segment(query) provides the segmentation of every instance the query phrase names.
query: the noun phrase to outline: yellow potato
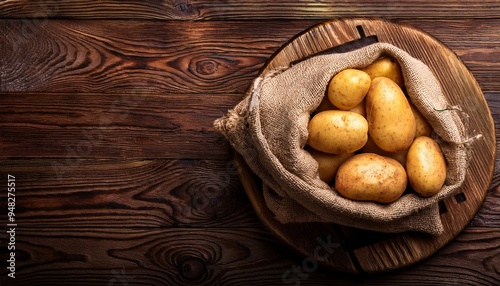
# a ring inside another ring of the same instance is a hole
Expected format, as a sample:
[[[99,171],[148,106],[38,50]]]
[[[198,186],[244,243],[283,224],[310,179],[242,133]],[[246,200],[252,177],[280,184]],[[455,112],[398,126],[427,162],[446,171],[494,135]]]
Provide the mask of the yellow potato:
[[[393,81],[388,78],[382,77],[378,77],[372,80],[372,84],[366,96],[366,108],[367,118],[369,125],[369,133],[376,145],[382,149],[389,152],[399,152],[408,149],[414,138],[416,127],[415,119],[409,103],[400,87]]]
[[[361,201],[371,201],[383,203],[390,203],[398,199],[406,189],[408,180],[405,170],[402,165],[395,160],[390,158],[371,153],[361,153],[346,160],[338,169],[335,180],[335,188],[341,195],[349,199]]]
[[[357,113],[361,115],[366,118],[366,111],[365,106],[365,102],[363,99],[363,101],[354,107],[349,110],[349,111]]]
[[[323,111],[330,110],[339,110],[337,107],[332,104],[328,98],[328,96],[325,96],[318,107],[314,110],[314,114],[316,114]],[[363,116],[364,117],[366,117],[366,112],[364,99],[363,101],[354,107],[348,110],[359,114]]]
[[[397,161],[404,167],[406,167],[406,162],[408,150],[403,150],[405,151],[402,151],[394,153],[390,153],[385,156],[391,158]]]
[[[330,154],[319,151],[312,148],[308,148],[307,150],[311,155],[319,164],[318,169],[320,179],[325,182],[329,184],[333,182],[336,173],[338,168],[343,162],[349,158],[354,155],[354,153]]]
[[[383,150],[379,147],[378,147],[370,136],[368,136],[368,139],[366,144],[361,148],[361,152],[366,153],[374,153],[379,155],[388,157],[394,159],[400,163],[403,167],[406,166],[406,158],[408,150],[404,150],[399,152],[388,152]]]
[[[422,136],[430,136],[432,131],[432,127],[431,126],[428,122],[413,104],[410,103],[411,108],[414,115],[415,120],[416,124],[416,130],[414,138],[416,138]]]
[[[362,69],[365,72],[370,75],[371,79],[382,76],[389,78],[398,84],[402,89],[404,86],[404,81],[400,65],[394,58],[386,56],[375,61],[368,66]]]
[[[364,117],[354,112],[337,110],[327,110],[319,113],[313,116],[309,123],[308,127],[309,135],[307,144],[317,150],[332,154],[351,153],[358,150],[365,145],[368,135],[368,122]]]
[[[338,108],[333,105],[328,98],[328,96],[325,96],[318,107],[316,109],[314,112],[317,113],[328,110],[337,110]]]
[[[342,110],[348,110],[359,104],[365,96],[370,86],[371,80],[369,75],[365,72],[355,69],[345,69],[334,76],[328,86],[328,92],[327,94],[330,101],[333,105]]]
[[[441,190],[446,178],[446,164],[445,159],[438,144],[432,138],[425,136],[421,136],[416,138],[409,149],[407,156],[406,168],[410,184],[415,191],[422,196],[426,197],[433,196]]]

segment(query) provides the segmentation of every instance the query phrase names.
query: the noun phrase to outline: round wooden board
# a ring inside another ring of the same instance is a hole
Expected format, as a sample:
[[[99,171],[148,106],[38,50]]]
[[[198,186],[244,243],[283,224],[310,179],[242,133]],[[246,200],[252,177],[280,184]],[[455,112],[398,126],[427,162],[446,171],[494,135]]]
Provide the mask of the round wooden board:
[[[357,229],[350,227],[321,223],[293,224],[282,224],[275,220],[271,211],[267,208],[263,199],[261,182],[252,172],[239,155],[235,154],[236,160],[240,166],[239,171],[244,188],[257,214],[262,221],[279,239],[305,257],[301,266],[304,271],[313,269],[320,264],[326,265],[337,271],[356,273],[374,273],[402,268],[427,258],[450,241],[463,230],[481,206],[493,176],[496,148],[494,123],[486,101],[480,88],[473,76],[457,56],[435,38],[417,29],[379,19],[336,19],[315,26],[294,38],[275,54],[261,71],[261,75],[276,67],[285,67],[296,61],[337,46],[341,46],[365,36],[369,38],[375,36],[379,42],[385,42],[395,45],[427,64],[441,83],[445,95],[451,104],[460,106],[469,117],[465,123],[472,134],[483,135],[472,143],[472,154],[465,181],[459,192],[440,203],[441,217],[445,230],[441,236],[435,236],[412,232],[396,234],[387,234]]]

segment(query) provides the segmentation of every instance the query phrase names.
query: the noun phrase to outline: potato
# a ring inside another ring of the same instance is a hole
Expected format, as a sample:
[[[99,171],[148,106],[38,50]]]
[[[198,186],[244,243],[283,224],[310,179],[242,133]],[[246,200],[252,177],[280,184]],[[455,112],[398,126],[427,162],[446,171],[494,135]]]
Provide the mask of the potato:
[[[338,108],[332,104],[328,98],[328,96],[325,96],[318,107],[314,110],[314,114],[316,114],[323,111],[330,110],[339,110],[339,108]],[[359,104],[352,108],[348,110],[359,114],[363,116],[364,117],[366,117],[366,113],[365,104],[364,100],[359,103]]]
[[[338,110],[338,108],[333,105],[328,98],[328,96],[325,96],[318,107],[316,109],[314,112],[317,113],[328,110]]]
[[[397,161],[405,168],[406,166],[406,161],[408,150],[406,150],[402,151],[393,153],[386,154],[388,155],[385,156],[393,159]]]
[[[364,71],[370,76],[372,80],[375,78],[380,76],[389,78],[398,84],[402,89],[404,86],[404,81],[400,65],[394,58],[386,56],[375,61],[368,66],[362,69]]]
[[[390,158],[371,153],[361,153],[346,160],[338,169],[335,180],[335,188],[343,197],[354,200],[361,201],[371,201],[383,203],[391,203],[398,199],[406,189],[408,180],[405,170],[402,165],[395,160]]]
[[[438,144],[432,138],[425,136],[421,136],[416,138],[409,149],[407,156],[406,169],[411,187],[421,196],[428,197],[432,196],[439,192],[445,182],[447,169],[445,159]]]
[[[366,113],[365,102],[364,100],[357,105],[349,110],[349,111],[357,113],[361,115],[366,118]]]
[[[432,127],[431,126],[428,122],[413,104],[410,103],[410,106],[414,115],[415,120],[416,124],[416,130],[414,138],[416,138],[422,136],[430,136],[432,131]]]
[[[355,69],[345,69],[334,76],[328,86],[328,90],[327,94],[329,99],[332,104],[341,110],[348,110],[359,104],[365,96],[370,86],[371,82],[370,76],[365,72]]]
[[[366,108],[367,118],[369,125],[369,133],[376,145],[382,149],[389,152],[399,152],[408,149],[414,138],[416,127],[415,119],[409,103],[400,87],[395,82],[388,78],[384,77],[377,77],[372,80],[371,86],[366,96]]]
[[[312,148],[308,148],[307,150],[311,155],[319,164],[318,169],[320,179],[328,184],[332,183],[334,179],[339,166],[347,159],[354,155],[354,153],[330,154],[319,151]]]
[[[332,154],[351,153],[358,150],[365,145],[368,135],[368,122],[364,117],[354,112],[337,110],[327,110],[319,113],[313,116],[309,123],[308,127],[309,135],[307,143],[311,147],[320,151]]]
[[[396,160],[397,161],[404,167],[406,166],[406,158],[408,150],[404,150],[399,152],[388,152],[383,150],[379,147],[378,147],[370,136],[368,136],[368,138],[367,143],[360,150],[364,153],[374,153],[379,155],[388,157]]]

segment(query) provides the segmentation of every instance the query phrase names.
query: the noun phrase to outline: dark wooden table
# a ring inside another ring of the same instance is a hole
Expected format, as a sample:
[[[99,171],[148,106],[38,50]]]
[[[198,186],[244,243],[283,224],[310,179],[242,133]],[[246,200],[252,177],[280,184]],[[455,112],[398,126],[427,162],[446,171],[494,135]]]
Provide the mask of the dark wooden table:
[[[210,0],[122,1],[26,1],[0,1],[0,212],[3,229],[0,235],[0,285],[362,285],[500,285],[500,169],[496,169],[490,189],[481,209],[461,234],[430,258],[402,270],[374,275],[351,275],[334,272],[324,267],[303,267],[305,259],[289,249],[271,234],[256,216],[242,187],[227,142],[213,130],[212,122],[241,100],[247,88],[267,59],[291,38],[311,26],[336,17],[379,17],[414,26],[433,35],[456,53],[474,75],[482,88],[495,122],[500,124],[500,1],[494,1],[344,1],[214,1]],[[8,205],[9,183],[15,182],[15,205]],[[15,279],[8,276],[12,272],[11,252],[15,253]],[[291,271],[297,274],[295,279],[286,279]]]

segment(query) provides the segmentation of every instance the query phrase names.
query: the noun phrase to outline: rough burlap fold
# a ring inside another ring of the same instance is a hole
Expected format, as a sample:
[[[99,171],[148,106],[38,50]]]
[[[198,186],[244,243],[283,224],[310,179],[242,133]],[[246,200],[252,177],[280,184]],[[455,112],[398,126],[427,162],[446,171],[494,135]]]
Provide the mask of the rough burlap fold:
[[[305,222],[328,222],[385,232],[419,231],[437,235],[443,232],[443,226],[440,219],[438,201],[451,195],[464,181],[467,165],[467,136],[458,111],[449,104],[443,95],[439,82],[427,66],[404,51],[388,43],[376,43],[347,53],[321,55],[310,58],[288,68],[278,69],[254,80],[253,85],[244,99],[224,117],[215,121],[214,127],[225,136],[236,151],[242,155],[246,162],[264,183],[263,193],[266,205],[281,223]],[[446,159],[448,170],[445,184],[438,194],[427,199],[410,192],[391,204],[385,204],[349,200],[339,195],[336,190],[319,179],[317,162],[304,149],[308,136],[308,124],[311,114],[321,102],[330,79],[341,70],[348,68],[363,68],[384,54],[394,57],[401,65],[408,95],[411,101],[429,122],[435,131],[434,137],[438,140]]]

